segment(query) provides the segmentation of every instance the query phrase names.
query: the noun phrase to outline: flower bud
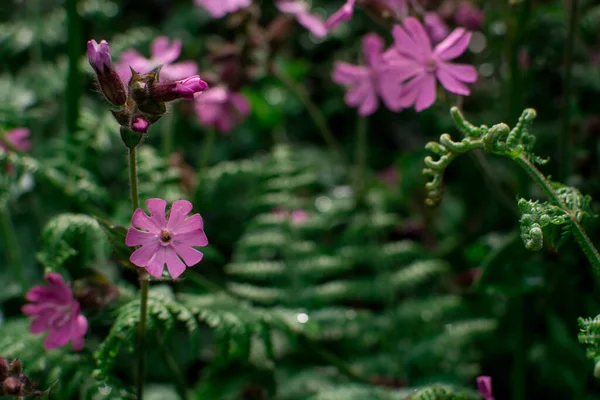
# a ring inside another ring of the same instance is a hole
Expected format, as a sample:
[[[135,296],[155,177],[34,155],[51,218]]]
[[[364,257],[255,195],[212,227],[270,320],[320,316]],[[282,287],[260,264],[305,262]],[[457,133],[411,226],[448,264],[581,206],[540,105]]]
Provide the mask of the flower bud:
[[[136,132],[125,126],[120,126],[120,134],[123,141],[126,146],[130,149],[135,149],[139,144],[142,140],[145,135],[141,133]]]
[[[142,116],[134,116],[131,121],[131,129],[135,132],[142,133],[146,133],[150,125],[150,124],[147,119],[146,119]]]
[[[0,358],[0,381],[4,381],[8,376],[9,366],[8,362],[5,358],[1,357]]]
[[[193,100],[195,93],[197,93],[208,89],[208,85],[198,75],[194,75],[185,79],[172,82],[159,83],[149,88],[149,94],[152,100],[159,102],[170,102],[178,99]]]
[[[100,89],[108,101],[115,106],[121,106],[125,104],[127,97],[124,84],[116,71],[113,67],[111,58],[110,49],[107,42],[103,40],[99,44],[93,39],[88,42],[88,58],[89,62],[96,74]]]
[[[20,380],[16,378],[12,377],[11,377],[4,380],[3,383],[2,387],[5,394],[10,395],[20,395],[21,393],[22,384]]]

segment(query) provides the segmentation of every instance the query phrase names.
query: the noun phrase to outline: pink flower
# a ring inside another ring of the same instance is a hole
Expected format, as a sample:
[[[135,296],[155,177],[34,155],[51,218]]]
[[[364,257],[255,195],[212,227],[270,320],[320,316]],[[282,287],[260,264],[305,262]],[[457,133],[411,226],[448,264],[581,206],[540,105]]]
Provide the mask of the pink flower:
[[[172,278],[176,279],[189,267],[193,266],[202,260],[203,254],[192,246],[208,246],[208,240],[203,229],[203,221],[199,213],[186,218],[194,206],[189,201],[183,200],[175,201],[172,205],[167,219],[165,212],[167,201],[153,197],[145,202],[150,213],[150,217],[139,207],[132,216],[132,227],[128,231],[125,242],[127,246],[142,246],[132,253],[130,260],[133,264],[145,268],[150,275],[157,278],[162,276],[165,264]]]
[[[353,13],[356,0],[347,0],[345,4],[328,19],[325,23],[325,28],[328,30],[332,30],[336,28],[340,23],[351,20]]]
[[[150,97],[154,100],[160,102],[167,102],[176,100],[182,98],[186,100],[194,100],[195,94],[208,89],[208,84],[202,80],[199,75],[194,75],[181,80],[174,81],[163,83],[162,82],[150,88],[149,91]]]
[[[142,116],[135,116],[131,121],[131,129],[136,132],[142,133],[146,133],[150,125],[149,121],[148,121]]]
[[[88,322],[85,316],[80,314],[80,305],[74,298],[69,284],[65,283],[61,275],[54,273],[49,273],[44,277],[50,286],[35,286],[24,297],[33,304],[27,304],[22,307],[22,313],[34,318],[31,324],[30,330],[32,334],[39,334],[45,331],[50,331],[44,342],[44,348],[48,351],[66,345],[70,340],[74,351],[81,351],[84,346],[84,337],[88,329]]]
[[[378,96],[382,99],[387,108],[398,112],[401,108],[399,102],[401,91],[401,80],[397,79],[398,73],[396,67],[386,63],[383,58],[383,50],[384,44],[383,39],[376,34],[372,33],[364,36],[362,44],[363,53],[367,66],[360,66],[342,62],[335,62],[332,78],[334,82],[349,88],[344,100],[350,107],[358,107],[358,113],[362,116],[367,116],[375,112],[379,105]]]
[[[456,23],[467,28],[471,30],[480,30],[482,27],[484,19],[484,14],[483,10],[474,5],[467,1],[462,1],[459,5],[456,10],[454,17]]]
[[[91,40],[87,42],[88,54],[88,59],[90,64],[96,73],[101,74],[111,69],[112,69],[112,61],[111,56],[110,49],[107,42],[104,40],[102,40],[99,45],[95,40]]]
[[[151,57],[148,59],[135,50],[131,49],[124,51],[121,56],[116,68],[123,82],[128,83],[131,77],[130,67],[140,74],[145,74],[149,72],[160,65],[162,65],[160,76],[161,80],[172,80],[183,79],[189,76],[197,74],[197,66],[193,61],[188,61],[177,63],[172,63],[179,57],[182,47],[181,39],[176,39],[171,43],[166,36],[156,37],[151,44]]]
[[[213,126],[222,133],[227,133],[247,117],[250,112],[250,105],[248,101],[242,94],[232,92],[228,89],[222,86],[209,89],[195,99],[195,108],[199,123],[206,126]]]
[[[433,49],[429,38],[422,24],[414,16],[404,19],[404,28],[398,25],[394,27],[393,32],[396,47],[385,54],[386,60],[398,67],[399,78],[407,81],[403,86],[400,101],[402,107],[415,106],[416,111],[421,111],[431,106],[436,101],[436,79],[440,81],[443,87],[450,92],[462,95],[469,95],[470,91],[464,82],[471,83],[476,81],[477,77],[476,69],[470,65],[450,63],[448,61],[456,58],[465,52],[470,40],[471,33],[462,28],[457,28],[447,37]]]
[[[480,376],[476,378],[477,382],[478,390],[485,400],[494,400],[494,397],[492,395],[492,390],[491,377],[487,376]]]
[[[29,129],[20,127],[22,128],[16,128],[9,131],[4,135],[4,139],[21,151],[26,151],[30,149],[31,145],[30,140],[29,142],[30,131]],[[8,150],[1,140],[0,141],[0,149]]]
[[[236,12],[239,9],[250,6],[252,4],[252,0],[194,0],[194,3],[199,6],[203,7],[210,13],[212,17],[216,18],[220,18],[224,16],[228,13]]]
[[[449,28],[442,18],[435,12],[427,12],[424,17],[424,21],[425,27],[432,41],[437,44],[447,36],[449,32]]]
[[[286,0],[276,1],[276,7],[283,13],[288,13],[295,16],[299,24],[303,26],[307,29],[314,35],[321,38],[327,36],[327,30],[323,21],[320,17],[309,12],[308,4],[303,1]]]

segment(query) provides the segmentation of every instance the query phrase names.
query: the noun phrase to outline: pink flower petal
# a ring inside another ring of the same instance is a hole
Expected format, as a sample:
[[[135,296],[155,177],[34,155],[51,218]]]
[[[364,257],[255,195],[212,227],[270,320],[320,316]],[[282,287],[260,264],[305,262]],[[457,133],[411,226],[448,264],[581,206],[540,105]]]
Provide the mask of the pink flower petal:
[[[203,230],[204,225],[203,224],[203,220],[200,214],[194,214],[182,222],[176,226],[174,226],[172,230],[173,234],[177,235],[181,235],[187,233],[195,231],[199,231]]]
[[[342,85],[352,85],[364,80],[368,78],[369,74],[369,70],[366,67],[354,65],[344,62],[335,62],[332,76],[332,80],[336,83]]]
[[[168,247],[164,246],[159,246],[159,248],[153,253],[153,257],[149,260],[145,266],[146,271],[152,276],[156,278],[160,278],[163,272],[167,254]]]
[[[444,88],[450,92],[462,95],[469,95],[470,93],[468,87],[456,79],[445,69],[439,68],[436,72],[436,76]]]
[[[195,231],[189,232],[181,234],[177,234],[174,239],[174,243],[190,246],[199,246],[203,247],[208,245],[208,240],[206,234],[201,230],[197,230]]]
[[[302,1],[288,0],[282,0],[274,2],[276,6],[280,12],[285,13],[293,14],[294,15],[308,11],[308,8],[306,3]]]
[[[147,231],[155,234],[159,234],[162,228],[156,224],[156,222],[149,217],[143,210],[138,208],[134,213],[132,217],[132,226],[143,229],[147,230]]]
[[[190,267],[200,262],[203,257],[203,253],[202,253],[186,244],[174,243],[172,245],[177,253],[183,260],[188,267]]]
[[[332,30],[336,28],[340,24],[343,22],[348,21],[352,18],[354,7],[357,0],[347,0],[345,4],[337,11],[325,22],[325,26],[327,30]]]
[[[456,79],[463,82],[471,83],[477,81],[477,70],[473,66],[464,64],[446,63],[440,63],[438,67],[439,69],[443,69],[450,74]]]
[[[179,225],[183,223],[187,215],[192,211],[193,207],[192,203],[186,200],[177,200],[172,204],[171,209],[169,214],[169,218],[166,226],[168,230],[174,231]]]
[[[58,347],[64,346],[70,340],[70,336],[72,325],[67,322],[56,329],[51,329],[44,343],[44,348],[47,350],[51,350]]]
[[[159,249],[161,246],[158,240],[157,242],[143,246],[138,249],[134,251],[130,257],[130,261],[135,265],[141,267],[145,267],[150,261],[154,255]]]
[[[418,48],[419,52],[418,53],[428,58],[432,53],[431,42],[427,33],[425,29],[419,20],[413,17],[409,17],[404,20],[404,26],[406,30],[411,37]]]
[[[298,23],[304,27],[314,35],[317,37],[322,38],[327,35],[327,30],[325,26],[325,22],[317,15],[307,12],[303,12],[296,15]]]
[[[30,134],[30,130],[26,128],[16,128],[11,130],[6,133],[6,139],[10,142],[21,151],[28,151],[31,146],[29,139]],[[0,141],[0,148],[4,147]]]
[[[166,201],[162,199],[156,198],[152,198],[147,200],[146,204],[148,209],[150,212],[150,218],[152,219],[156,226],[163,230],[166,226],[166,218],[165,214],[166,206]]]
[[[392,30],[392,34],[394,38],[394,46],[398,54],[399,54],[410,59],[419,59],[422,57],[418,57],[422,50],[419,47],[403,28],[399,25],[395,25]]]
[[[421,73],[414,77],[403,86],[403,90],[399,101],[402,107],[409,107],[414,105],[421,89],[421,86],[424,82],[428,74],[426,73]]]
[[[151,44],[151,57],[155,60],[160,64],[169,64],[176,60],[179,56],[181,52],[182,44],[180,39],[176,39],[170,44],[169,38],[165,36],[160,36],[155,39]]]
[[[50,328],[49,322],[48,318],[45,318],[39,317],[35,319],[31,322],[30,328],[30,332],[35,335],[40,334],[44,332]]]
[[[440,60],[451,60],[463,54],[467,48],[471,37],[471,33],[466,31],[464,28],[456,28],[449,36],[436,46],[433,53],[436,58]]]
[[[378,35],[374,33],[370,33],[363,37],[362,45],[362,49],[367,65],[372,67],[378,65],[381,61],[381,55],[383,51],[384,46],[384,42],[382,38]]]
[[[376,109],[378,104],[375,90],[370,81],[366,80],[354,86],[350,91],[348,91],[345,96],[345,100],[348,105],[359,108],[359,114],[362,116],[366,116],[372,114]]]
[[[125,243],[128,246],[148,245],[154,242],[158,242],[160,240],[156,233],[146,232],[140,231],[134,228],[130,228],[127,233]]]
[[[168,271],[172,278],[175,279],[179,277],[186,269],[186,265],[182,262],[173,248],[168,247],[165,253],[166,254],[165,258]]]
[[[427,74],[425,78],[421,85],[420,91],[417,98],[415,106],[415,110],[418,112],[430,107],[436,100],[436,82],[435,77],[431,74]]]
[[[231,93],[229,97],[230,103],[238,114],[243,117],[247,116],[250,112],[250,103],[243,94],[237,93]]]
[[[196,63],[192,61],[185,61],[180,63],[168,64],[164,65],[161,70],[160,75],[161,81],[167,81],[184,79],[190,76],[197,74],[198,68]]]

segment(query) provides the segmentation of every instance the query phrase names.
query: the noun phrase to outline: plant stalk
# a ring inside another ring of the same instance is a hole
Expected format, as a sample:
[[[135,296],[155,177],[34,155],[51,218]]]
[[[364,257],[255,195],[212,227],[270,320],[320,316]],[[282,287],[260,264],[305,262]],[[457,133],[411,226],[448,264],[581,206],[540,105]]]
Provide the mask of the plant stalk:
[[[204,173],[204,170],[209,163],[211,154],[213,149],[216,138],[216,130],[213,128],[209,128],[204,140],[201,154],[199,162],[198,170],[202,173]]]
[[[19,282],[24,290],[27,286],[27,280],[25,272],[25,266],[22,258],[16,231],[12,221],[9,208],[7,204],[4,204],[0,209],[0,231],[2,235],[2,239],[8,260],[8,264],[12,267],[14,276]]]
[[[174,137],[174,127],[175,119],[173,114],[164,117],[163,125],[162,140],[161,144],[162,149],[163,157],[168,158],[173,151]]]
[[[367,137],[368,119],[364,117],[359,116],[357,126],[356,150],[355,153],[356,160],[355,183],[355,195],[357,200],[361,199],[365,188],[365,182],[367,158]]]
[[[68,50],[68,70],[66,96],[66,124],[67,128],[66,133],[66,146],[68,150],[74,143],[79,119],[79,105],[81,94],[81,78],[79,68],[79,59],[81,55],[81,49],[82,41],[80,17],[77,10],[77,0],[67,0],[66,2]]]

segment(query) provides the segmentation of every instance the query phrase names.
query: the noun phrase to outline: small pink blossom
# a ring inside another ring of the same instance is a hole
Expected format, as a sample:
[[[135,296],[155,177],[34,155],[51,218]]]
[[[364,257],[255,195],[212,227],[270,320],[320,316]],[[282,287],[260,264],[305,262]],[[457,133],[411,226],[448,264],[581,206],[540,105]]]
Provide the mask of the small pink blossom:
[[[370,115],[376,111],[379,105],[378,95],[390,110],[397,111],[401,109],[399,102],[401,91],[401,81],[397,78],[398,74],[395,67],[385,62],[383,56],[384,41],[378,34],[370,33],[363,38],[362,45],[366,66],[353,65],[345,62],[336,62],[333,69],[332,78],[334,82],[345,86],[349,89],[345,97],[345,101],[349,106],[358,108],[359,115],[364,116]]]
[[[31,324],[30,330],[32,334],[38,334],[47,331],[50,331],[44,342],[44,348],[48,351],[66,345],[70,340],[74,351],[81,351],[84,346],[84,337],[88,329],[88,322],[85,316],[80,314],[80,305],[74,298],[69,284],[65,283],[61,275],[54,273],[49,273],[44,277],[50,286],[35,286],[25,296],[31,303],[22,307],[22,313],[34,318]]]
[[[449,29],[447,25],[441,17],[437,13],[433,12],[427,12],[424,17],[424,21],[425,27],[433,43],[438,43],[444,39],[449,33]]]
[[[16,128],[9,131],[4,135],[4,139],[21,151],[26,151],[30,149],[31,145],[29,138],[30,134],[30,129],[19,127],[21,128]],[[1,140],[0,141],[0,149],[8,150]]]
[[[148,60],[138,52],[132,49],[126,50],[122,53],[119,61],[115,67],[123,82],[128,83],[131,77],[130,67],[140,74],[144,74],[148,73],[158,66],[162,65],[160,72],[160,79],[164,81],[183,79],[197,73],[197,65],[192,61],[186,61],[177,63],[173,63],[180,55],[182,48],[182,43],[180,39],[176,39],[171,42],[166,36],[159,36],[151,44],[151,56]]]
[[[172,81],[164,83],[162,82],[150,88],[149,91],[150,97],[154,100],[160,102],[167,102],[179,99],[194,100],[196,94],[208,89],[208,84],[201,79],[199,75],[194,75],[181,80]]]
[[[224,87],[220,86],[209,89],[195,99],[195,108],[199,123],[205,126],[212,126],[222,133],[227,133],[247,117],[250,112],[250,104],[244,95],[237,93],[231,91]]]
[[[479,393],[482,395],[484,400],[494,400],[494,397],[492,395],[492,388],[491,377],[489,376],[481,376],[477,377],[477,384]]]
[[[209,12],[213,18],[220,18],[224,16],[228,13],[232,13],[242,8],[248,7],[252,4],[252,0],[194,0],[195,4],[204,8]]]
[[[416,111],[421,111],[431,106],[436,101],[436,80],[439,80],[443,87],[450,92],[462,95],[470,95],[469,88],[463,83],[471,83],[476,81],[477,77],[476,69],[471,65],[451,63],[447,61],[457,58],[466,51],[472,34],[463,28],[457,28],[447,37],[433,49],[429,38],[422,24],[414,16],[404,19],[404,27],[397,25],[392,29],[396,47],[386,53],[385,58],[388,62],[396,66],[399,73],[399,78],[405,81],[399,103],[403,107],[409,107],[414,105]]]
[[[102,40],[99,45],[95,40],[91,40],[87,42],[88,54],[88,59],[90,64],[96,73],[102,74],[111,69],[112,69],[112,61],[111,56],[110,49],[107,42],[104,40]]]
[[[300,1],[294,0],[282,0],[275,3],[280,12],[291,14],[295,16],[299,24],[303,26],[317,37],[321,38],[327,36],[327,30],[324,21],[317,15],[310,13],[308,4],[301,0]]]
[[[185,217],[192,211],[192,203],[186,200],[177,200],[172,205],[168,217],[165,215],[167,201],[153,197],[145,202],[150,213],[150,217],[139,207],[132,216],[132,227],[128,231],[125,242],[127,246],[141,246],[131,254],[130,261],[135,265],[145,268],[150,275],[157,278],[161,278],[165,264],[173,279],[178,278],[186,269],[200,262],[204,254],[192,247],[195,246],[203,247],[208,245],[208,240],[203,229],[203,221],[200,214],[194,214],[188,218]]]
[[[352,18],[356,0],[347,0],[345,4],[328,19],[325,23],[325,28],[328,30],[332,30],[334,29],[343,22],[351,20]]]
[[[454,17],[455,21],[458,25],[463,26],[471,30],[480,30],[482,27],[484,19],[484,11],[478,7],[471,3],[467,1],[462,1],[458,6],[455,13]]]
[[[131,129],[136,132],[142,133],[146,133],[150,125],[149,121],[148,121],[142,116],[135,116],[131,121]]]

